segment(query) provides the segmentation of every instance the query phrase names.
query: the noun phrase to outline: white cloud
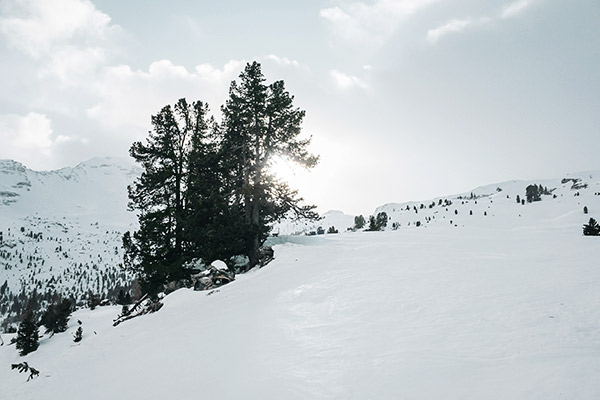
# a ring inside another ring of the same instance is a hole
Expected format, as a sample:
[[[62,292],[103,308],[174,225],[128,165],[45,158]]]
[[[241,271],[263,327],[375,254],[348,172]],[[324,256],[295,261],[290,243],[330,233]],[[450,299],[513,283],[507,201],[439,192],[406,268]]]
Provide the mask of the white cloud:
[[[0,32],[6,39],[9,45],[25,54],[38,64],[38,75],[42,77],[57,78],[62,84],[76,84],[86,75],[106,62],[111,40],[121,28],[112,24],[109,16],[99,10],[88,0],[4,0],[0,7]]]
[[[506,6],[505,6],[500,14],[493,17],[486,17],[486,16],[475,19],[471,18],[458,19],[454,19],[447,23],[433,29],[428,30],[426,38],[430,43],[435,43],[448,34],[461,32],[472,27],[485,25],[500,20],[514,17],[522,13],[534,3],[539,0],[518,0]]]
[[[420,9],[440,0],[377,0],[371,4],[367,4],[363,2],[355,2],[348,5],[343,8],[337,6],[320,10],[320,16],[330,22],[333,27],[335,33],[341,37],[348,40],[356,40],[374,43],[380,43],[390,34],[395,30],[402,20]]]
[[[363,89],[368,89],[369,85],[365,82],[359,78],[355,76],[346,74],[336,70],[331,70],[330,75],[334,82],[337,87],[341,89],[349,89],[357,87]]]
[[[144,135],[150,128],[150,115],[154,114],[167,104],[172,104],[182,97],[186,97],[190,101],[201,100],[209,103],[213,112],[217,114],[227,95],[230,82],[238,76],[245,64],[243,60],[231,60],[221,68],[216,68],[209,64],[202,64],[195,67],[193,71],[188,71],[185,67],[173,64],[170,60],[160,60],[149,65],[148,71],[134,70],[125,65],[105,68],[103,75],[93,89],[98,98],[98,102],[86,111],[88,117],[107,127],[118,136],[129,142],[133,139],[139,139],[139,135]]]
[[[427,35],[427,40],[431,43],[435,43],[441,38],[451,33],[457,33],[462,31],[472,26],[477,25],[482,25],[488,23],[492,21],[489,17],[482,17],[478,19],[469,18],[461,19],[455,19],[443,25],[433,29],[428,30]]]
[[[299,62],[295,60],[291,60],[286,57],[280,57],[276,55],[272,54],[271,54],[264,57],[268,60],[272,61],[281,66],[289,66],[300,67],[300,63]]]
[[[45,115],[34,112],[30,112],[26,115],[8,114],[0,115],[0,141],[3,145],[0,148],[0,158],[15,159],[23,163],[32,168],[38,168],[42,167],[51,155],[54,145],[60,143],[71,140],[71,138],[60,134],[56,139],[52,138],[53,132],[50,119]]]
[[[516,16],[521,13],[535,2],[535,0],[518,0],[506,6],[503,10],[501,16],[503,18],[510,18]]]

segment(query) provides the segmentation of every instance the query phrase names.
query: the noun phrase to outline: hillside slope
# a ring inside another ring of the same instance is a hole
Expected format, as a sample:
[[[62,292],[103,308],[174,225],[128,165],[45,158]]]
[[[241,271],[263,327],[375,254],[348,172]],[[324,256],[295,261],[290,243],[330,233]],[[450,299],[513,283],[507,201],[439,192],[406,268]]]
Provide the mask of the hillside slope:
[[[600,396],[597,378],[600,373],[600,270],[597,264],[600,239],[581,236],[580,230],[563,225],[554,228],[534,226],[509,229],[487,227],[454,229],[445,226],[388,232],[365,232],[293,238],[275,247],[276,260],[264,268],[239,277],[235,282],[209,293],[182,289],[167,296],[161,311],[112,327],[110,322],[120,311],[114,307],[78,311],[73,316],[69,331],[42,341],[39,351],[19,358],[13,346],[0,348],[0,399],[127,398],[161,399],[169,397],[181,398],[346,399],[448,398],[475,399],[538,399],[561,398],[596,399]],[[40,377],[26,383],[26,376],[7,369],[10,363],[25,361],[41,371]],[[71,342],[77,319],[83,321],[84,339],[78,346]]]
[[[57,295],[71,298],[80,303],[91,292],[102,297],[114,296],[118,290],[131,284],[131,277],[118,267],[122,261],[121,238],[124,231],[136,226],[135,215],[127,211],[127,187],[140,173],[140,169],[128,161],[115,158],[96,158],[80,164],[73,168],[65,168],[55,171],[32,171],[16,161],[0,160],[0,330],[20,317],[23,308],[28,299],[35,297],[34,301],[42,303]]]

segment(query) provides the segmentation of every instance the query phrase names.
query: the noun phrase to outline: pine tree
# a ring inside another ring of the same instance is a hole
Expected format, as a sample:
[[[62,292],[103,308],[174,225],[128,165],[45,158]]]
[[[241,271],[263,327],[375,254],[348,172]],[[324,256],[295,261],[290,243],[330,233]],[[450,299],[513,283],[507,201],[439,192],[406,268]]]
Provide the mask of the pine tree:
[[[367,230],[370,231],[380,231],[387,226],[388,218],[387,213],[383,212],[379,212],[376,217],[371,215],[369,218],[369,226]]]
[[[188,170],[187,185],[185,197],[186,205],[186,219],[185,224],[190,256],[194,258],[201,258],[207,265],[217,259],[226,260],[235,255],[240,255],[244,253],[244,241],[241,235],[243,228],[242,212],[236,201],[235,193],[236,189],[235,182],[230,170],[231,165],[220,147],[222,139],[222,131],[212,118],[207,120],[208,106],[197,110],[197,127],[191,139],[191,145],[188,157]]]
[[[72,304],[68,299],[64,299],[56,303],[48,306],[48,307],[42,316],[40,322],[46,329],[46,333],[51,333],[53,334],[67,331],[67,325],[72,309]]]
[[[189,105],[185,99],[181,99],[172,107],[168,105],[151,118],[153,128],[146,143],[134,142],[130,149],[130,154],[143,168],[142,174],[129,189],[129,209],[138,211],[139,229],[135,233],[126,232],[123,238],[125,252],[124,265],[139,275],[141,284],[145,292],[155,294],[159,292],[164,282],[183,278],[185,274],[182,267],[184,262],[184,232],[185,218],[184,205],[188,155],[192,136],[204,121],[205,106],[200,101]]]
[[[21,322],[18,329],[16,341],[16,347],[19,351],[20,356],[24,356],[36,350],[39,346],[38,339],[39,341],[38,328],[33,311],[29,303],[26,308]]]
[[[277,81],[267,86],[259,63],[247,64],[240,76],[240,82],[232,82],[229,93],[229,98],[223,108],[223,135],[222,152],[228,159],[224,162],[228,166],[235,189],[234,196],[242,214],[245,252],[253,266],[259,263],[259,250],[268,235],[270,223],[279,219],[291,211],[296,215],[317,218],[312,206],[300,206],[301,198],[288,185],[277,180],[275,176],[269,173],[269,168],[276,157],[283,157],[311,169],[319,160],[306,150],[312,139],[300,139],[301,127],[305,112],[293,106],[293,97],[285,89],[283,81]]]
[[[594,218],[590,218],[589,222],[588,223],[583,225],[583,235],[588,236],[599,236],[600,234],[600,226]]]
[[[365,226],[366,222],[364,217],[362,216],[364,215],[359,215],[354,217],[354,229],[361,229]]]
[[[521,203],[521,200],[519,195],[516,196],[516,201],[517,203]]]
[[[542,185],[538,186],[535,184],[531,185],[526,186],[526,198],[528,203],[529,203],[542,200],[541,199],[541,194],[543,190],[544,189],[540,186]]]
[[[584,214],[588,214],[588,210],[587,206],[584,206],[583,211]]]

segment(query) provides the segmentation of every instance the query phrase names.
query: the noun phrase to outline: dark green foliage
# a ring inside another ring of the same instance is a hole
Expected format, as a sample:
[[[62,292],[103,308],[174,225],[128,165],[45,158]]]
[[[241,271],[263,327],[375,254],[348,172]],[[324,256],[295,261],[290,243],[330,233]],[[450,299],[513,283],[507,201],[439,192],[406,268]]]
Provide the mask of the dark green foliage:
[[[72,303],[67,299],[63,299],[57,303],[49,305],[47,309],[42,316],[40,322],[46,329],[46,333],[50,333],[54,334],[66,331],[69,318],[72,311]]]
[[[302,199],[285,183],[279,180],[269,171],[275,158],[289,159],[309,169],[316,164],[317,158],[306,151],[311,139],[298,139],[305,112],[293,106],[293,97],[285,89],[282,80],[266,86],[259,63],[247,64],[238,81],[232,81],[227,102],[221,109],[223,116],[221,124],[217,124],[208,114],[208,106],[200,101],[189,104],[185,99],[179,100],[173,107],[167,106],[152,118],[153,129],[146,143],[137,142],[132,145],[130,154],[143,168],[142,176],[129,189],[130,209],[138,212],[140,230],[123,235],[124,265],[138,274],[143,291],[153,296],[162,290],[165,283],[189,278],[190,272],[184,265],[194,259],[201,259],[207,264],[218,259],[227,261],[241,255],[249,257],[248,269],[262,262],[260,250],[269,233],[271,224],[287,215],[317,219],[313,206],[300,206]]]
[[[583,211],[584,214],[588,214],[588,210],[587,206],[584,206]]]
[[[24,356],[36,350],[39,346],[38,339],[39,341],[38,328],[34,314],[30,305],[28,305],[23,316],[23,318],[18,328],[16,340],[16,347],[19,351],[20,356]]]
[[[516,201],[517,203],[521,203],[521,200],[519,195],[516,196]]]
[[[371,215],[369,218],[369,226],[367,230],[370,231],[380,231],[387,226],[388,217],[386,212],[379,212],[376,217]]]
[[[130,294],[129,291],[126,291],[120,288],[116,301],[117,304],[122,305],[130,304],[132,303],[132,299]]]
[[[330,234],[337,234],[338,232],[338,231],[334,226],[330,226],[332,227],[329,227],[327,233]]]
[[[583,225],[583,235],[588,236],[599,236],[600,234],[600,226],[594,218],[590,218],[589,222],[588,223]]]
[[[94,310],[99,304],[100,306],[101,301],[100,297],[96,295],[91,292],[89,292],[88,295],[88,306],[89,306],[91,310]]]
[[[174,107],[166,106],[156,115],[151,117],[153,129],[150,133],[146,143],[134,142],[130,149],[130,154],[143,168],[142,175],[128,188],[130,201],[129,208],[137,211],[140,228],[131,235],[128,231],[123,238],[125,252],[124,263],[126,267],[138,273],[143,287],[147,293],[154,294],[161,290],[163,282],[179,279],[185,276],[182,266],[184,259],[184,225],[185,213],[184,209],[185,189],[190,144],[193,135],[202,135],[206,125],[205,118],[206,108],[202,102],[196,102],[191,105],[181,98]]]
[[[528,185],[526,189],[526,198],[528,203],[529,203],[537,201],[541,201],[541,195],[551,195],[552,191],[547,188],[540,185],[532,184],[534,185]]]
[[[365,226],[366,222],[364,217],[362,216],[364,215],[359,215],[354,217],[354,229],[361,229]]]
[[[81,341],[82,339],[83,330],[81,326],[79,326],[75,333],[73,337],[73,341],[76,343]]]
[[[312,139],[298,139],[305,112],[293,106],[293,97],[285,89],[283,81],[277,81],[267,86],[259,63],[247,64],[238,81],[231,82],[228,99],[223,109],[223,119],[221,153],[230,175],[227,180],[232,185],[235,210],[240,212],[242,216],[241,230],[243,234],[245,253],[249,258],[251,267],[259,263],[259,249],[267,238],[270,223],[279,220],[289,212],[314,219],[317,217],[313,206],[299,206],[302,199],[297,196],[297,191],[290,189],[287,184],[280,182],[268,171],[275,157],[282,157],[295,162],[307,168],[312,168],[319,160],[306,150]]]

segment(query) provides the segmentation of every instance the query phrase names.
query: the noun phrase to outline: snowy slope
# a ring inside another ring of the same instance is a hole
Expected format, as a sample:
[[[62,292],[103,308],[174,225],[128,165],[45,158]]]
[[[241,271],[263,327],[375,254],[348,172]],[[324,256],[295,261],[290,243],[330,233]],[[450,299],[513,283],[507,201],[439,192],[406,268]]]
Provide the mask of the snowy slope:
[[[570,228],[581,225],[588,220],[583,215],[583,207],[587,206],[591,217],[593,213],[600,218],[600,171],[569,174],[556,179],[528,181],[511,181],[480,187],[466,193],[440,197],[425,201],[386,204],[377,208],[373,213],[386,212],[389,218],[388,230],[397,222],[399,228],[412,228],[439,225],[448,225],[457,227],[474,226],[492,226],[506,228],[531,225],[555,226],[563,221],[571,223]],[[526,187],[532,184],[543,185],[553,194],[542,196],[542,201],[522,204],[516,202],[517,194],[523,201],[525,197]],[[452,204],[445,206],[447,200]],[[578,215],[582,218],[570,218]]]
[[[442,226],[391,232],[362,232],[314,237],[296,237],[276,247],[276,261],[210,294],[183,289],[168,295],[161,311],[112,327],[111,320],[120,312],[116,307],[79,311],[73,316],[70,331],[42,341],[39,351],[19,358],[13,346],[0,348],[0,399],[126,398],[329,399],[441,399],[599,399],[598,377],[600,373],[600,269],[595,261],[600,253],[600,239],[581,236],[580,229],[569,228],[570,224],[556,224],[555,228],[530,226],[526,228],[500,229],[493,227],[454,229]],[[7,369],[10,363],[25,361],[41,371],[40,377],[25,383],[26,376]],[[78,346],[71,343],[76,319],[83,321],[84,339]]]
[[[276,237],[275,260],[262,269],[238,276],[237,280],[210,293],[181,289],[166,297],[161,311],[111,327],[120,310],[113,306],[79,310],[72,316],[69,332],[42,339],[39,351],[20,358],[12,345],[0,347],[0,399],[126,398],[329,399],[596,399],[600,398],[600,293],[600,237],[583,237],[581,227],[590,217],[600,218],[599,173],[577,174],[578,182],[557,180],[496,184],[442,199],[451,201],[453,205],[427,207],[434,201],[394,204],[379,207],[401,226],[382,232],[344,232],[336,235]],[[539,202],[518,204],[514,198],[533,182],[555,190]],[[40,377],[26,383],[26,376],[10,370],[9,364],[24,361],[40,370]],[[84,338],[77,346],[71,341],[79,319],[83,322]],[[7,344],[12,335],[2,335]]]
[[[115,158],[95,158],[71,168],[40,172],[30,170],[18,162],[0,159],[0,285],[7,284],[7,290],[0,292],[0,324],[8,317],[7,323],[18,317],[28,297],[35,291],[42,302],[56,293],[80,301],[91,292],[104,297],[112,295],[120,288],[130,285],[132,277],[122,272],[119,265],[122,261],[121,241],[122,233],[135,226],[135,215],[127,211],[127,187],[141,171],[131,161]]]

